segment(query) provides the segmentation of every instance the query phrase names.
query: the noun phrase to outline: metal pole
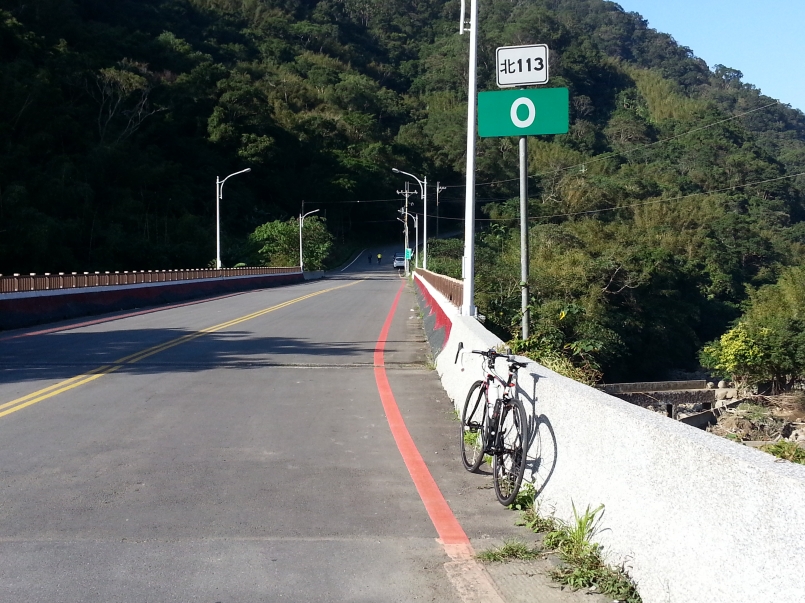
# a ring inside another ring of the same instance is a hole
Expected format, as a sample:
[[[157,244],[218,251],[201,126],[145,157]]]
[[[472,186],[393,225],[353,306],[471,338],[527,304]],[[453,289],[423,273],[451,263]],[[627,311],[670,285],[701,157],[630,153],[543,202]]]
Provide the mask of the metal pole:
[[[300,213],[299,226],[300,257],[300,272],[303,272],[303,253],[302,236],[303,224],[304,218],[310,215],[319,211],[319,209],[316,209],[306,213]],[[304,208],[304,200],[302,203],[302,212]]]
[[[437,181],[436,194],[436,222],[437,240],[439,237],[439,194],[441,190],[440,183],[441,182]]]
[[[475,316],[477,312],[474,303],[474,264],[475,178],[476,113],[477,109],[477,51],[478,29],[478,0],[471,0],[470,40],[469,49],[468,117],[467,122],[467,151],[466,174],[465,211],[465,246],[462,269],[463,285],[463,303],[461,311],[462,315]]]
[[[415,268],[419,268],[419,248],[418,225],[418,214],[414,214],[415,232]]]
[[[299,217],[299,256],[300,272],[304,273],[303,272],[303,257],[302,234],[302,225],[304,210],[304,200],[302,200],[301,207]]]
[[[528,170],[527,137],[521,136],[519,142],[520,176],[520,230],[521,260],[521,298],[522,320],[522,339],[528,339],[529,335],[528,289],[529,265],[528,220]]]
[[[221,186],[220,178],[216,176],[216,269],[221,269],[220,233],[220,208]]]
[[[423,196],[424,198],[424,212],[423,235],[423,255],[422,268],[427,270],[427,226],[428,222],[427,189],[427,176],[425,176],[423,188],[424,192]]]
[[[408,196],[410,195],[409,188],[409,184],[406,180],[405,187],[405,208],[404,217],[405,225],[404,229],[405,237],[405,252],[405,277],[409,276],[410,272],[410,262],[408,258],[409,237],[408,226]]]
[[[224,183],[230,178],[237,175],[250,172],[252,168],[247,168],[234,173],[233,173],[221,180],[216,175],[216,243],[217,247],[216,260],[217,269],[221,269],[220,235],[220,201],[222,198],[222,194]]]

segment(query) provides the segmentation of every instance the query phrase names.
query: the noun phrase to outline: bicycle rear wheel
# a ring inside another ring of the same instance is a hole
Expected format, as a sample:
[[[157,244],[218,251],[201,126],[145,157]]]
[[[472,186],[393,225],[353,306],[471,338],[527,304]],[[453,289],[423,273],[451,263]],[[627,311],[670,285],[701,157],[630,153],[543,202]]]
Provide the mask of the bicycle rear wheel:
[[[495,492],[499,502],[505,506],[511,505],[517,497],[525,470],[528,441],[527,419],[523,403],[518,399],[507,399],[500,410],[500,420],[493,462],[493,479]]]
[[[475,472],[483,462],[485,445],[488,428],[486,405],[487,390],[483,386],[484,382],[479,380],[474,383],[468,392],[461,416],[461,425],[460,442],[463,467],[470,472]]]

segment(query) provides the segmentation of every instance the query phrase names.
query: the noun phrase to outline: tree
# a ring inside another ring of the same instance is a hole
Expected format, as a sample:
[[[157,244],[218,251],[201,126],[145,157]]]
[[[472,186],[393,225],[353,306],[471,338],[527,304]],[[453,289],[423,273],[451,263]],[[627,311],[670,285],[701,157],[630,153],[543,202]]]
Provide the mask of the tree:
[[[248,239],[253,247],[257,263],[266,266],[299,266],[299,225],[297,217],[286,221],[272,221],[257,227]],[[332,247],[333,237],[327,228],[325,219],[310,215],[304,220],[302,229],[304,266],[308,270],[320,270],[324,268],[324,263]]]
[[[734,327],[718,339],[704,346],[700,354],[702,365],[730,376],[735,380],[749,386],[766,382],[770,383],[774,392],[790,390],[794,385],[805,379],[805,267],[792,267],[785,269],[778,282],[751,292],[747,310]]]

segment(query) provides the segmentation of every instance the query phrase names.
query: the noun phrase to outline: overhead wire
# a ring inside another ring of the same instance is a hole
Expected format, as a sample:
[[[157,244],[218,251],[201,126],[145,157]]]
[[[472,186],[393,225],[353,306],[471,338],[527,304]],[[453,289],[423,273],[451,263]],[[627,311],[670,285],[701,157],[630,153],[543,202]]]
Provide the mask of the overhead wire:
[[[596,214],[643,206],[659,204],[682,200],[698,196],[707,196],[715,194],[768,183],[794,178],[800,176],[805,176],[805,171],[800,173],[792,174],[764,180],[751,182],[718,189],[687,194],[674,197],[664,198],[613,207],[562,213],[539,216],[533,216],[528,219],[532,221],[543,220],[564,217],[572,217],[584,215]],[[514,217],[510,218],[476,218],[476,221],[485,221],[508,222],[518,219]],[[463,217],[456,218],[440,216],[440,219],[453,220],[464,220]],[[429,215],[433,218],[433,213]]]
[[[557,173],[577,168],[618,156],[625,156],[646,148],[671,141],[696,132],[708,129],[715,126],[744,116],[780,103],[780,101],[774,101],[774,102],[731,116],[703,126],[698,127],[677,135],[635,147],[626,151],[616,151],[591,158],[589,160],[570,166],[530,175],[529,178],[534,178]],[[482,183],[476,183],[476,187],[510,182],[519,181],[519,177],[510,179],[493,181]],[[465,183],[455,185],[446,185],[447,188],[453,188],[466,187]]]
[[[625,151],[616,151],[598,156],[577,164],[540,173],[530,175],[529,179],[570,170],[618,156],[626,156],[641,150],[677,139],[733,120],[778,104],[779,100],[765,105],[704,125],[670,137],[635,147]],[[313,205],[348,204],[398,202],[400,198],[390,198],[386,199],[367,199],[309,202]],[[476,187],[519,181],[519,177],[510,179],[498,180],[476,183]],[[510,197],[476,198],[476,202],[492,202],[508,200]],[[465,199],[441,199],[439,203],[463,203]],[[457,188],[466,187],[465,183],[454,185],[442,185],[443,188]],[[556,214],[557,218],[566,214]],[[796,174],[789,177],[794,177],[802,174]],[[446,219],[455,219],[453,218],[442,217]]]

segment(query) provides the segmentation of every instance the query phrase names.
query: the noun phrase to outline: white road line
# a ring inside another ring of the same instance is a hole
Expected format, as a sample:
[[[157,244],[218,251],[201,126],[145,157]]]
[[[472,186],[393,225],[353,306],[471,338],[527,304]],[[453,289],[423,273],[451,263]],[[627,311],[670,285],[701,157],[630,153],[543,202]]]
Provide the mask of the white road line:
[[[366,250],[365,248],[364,250],[363,250],[357,254],[356,258],[348,265],[342,269],[341,268],[341,272],[345,271],[348,268],[358,260]]]

